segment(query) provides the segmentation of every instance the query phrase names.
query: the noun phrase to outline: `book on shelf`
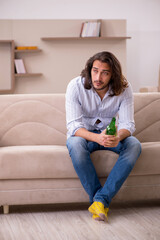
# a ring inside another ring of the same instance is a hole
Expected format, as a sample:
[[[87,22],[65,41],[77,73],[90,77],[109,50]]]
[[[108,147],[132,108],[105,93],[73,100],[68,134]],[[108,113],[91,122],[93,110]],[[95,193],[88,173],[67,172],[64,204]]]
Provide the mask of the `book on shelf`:
[[[15,64],[15,67],[16,73],[26,73],[26,71],[23,60],[21,59],[16,59],[14,60]]]
[[[101,33],[101,20],[98,20],[94,21],[89,21],[83,22],[81,26],[80,37],[100,37]]]
[[[19,50],[37,50],[39,48],[36,46],[18,46],[14,49]]]

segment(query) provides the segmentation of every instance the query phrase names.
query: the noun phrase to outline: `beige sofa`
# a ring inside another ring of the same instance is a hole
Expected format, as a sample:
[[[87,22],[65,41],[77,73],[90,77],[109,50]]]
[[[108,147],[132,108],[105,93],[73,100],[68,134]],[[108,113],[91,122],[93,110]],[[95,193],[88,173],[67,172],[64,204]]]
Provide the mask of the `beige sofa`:
[[[89,202],[88,196],[83,189],[74,169],[66,147],[65,99],[65,94],[29,94],[25,95],[1,95],[0,98],[0,204],[3,208],[6,214],[9,210],[9,205],[54,203]],[[135,93],[135,112],[136,130],[135,135],[142,143],[142,153],[130,175],[119,192],[113,200],[113,202],[119,202],[141,200],[156,200],[160,199],[160,93]],[[98,151],[91,154],[92,159],[94,163],[99,177],[103,183],[118,157],[115,153],[107,151]]]

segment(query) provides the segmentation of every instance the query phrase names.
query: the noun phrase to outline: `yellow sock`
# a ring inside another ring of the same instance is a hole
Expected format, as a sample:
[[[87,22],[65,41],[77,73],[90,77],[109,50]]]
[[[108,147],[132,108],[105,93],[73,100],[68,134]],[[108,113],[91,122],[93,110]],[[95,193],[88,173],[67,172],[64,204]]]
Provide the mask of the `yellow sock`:
[[[98,216],[101,220],[106,221],[108,220],[107,214],[108,212],[108,208],[104,208],[104,205],[100,202],[94,202],[88,209],[90,213],[91,213],[95,216],[93,217],[94,219]]]

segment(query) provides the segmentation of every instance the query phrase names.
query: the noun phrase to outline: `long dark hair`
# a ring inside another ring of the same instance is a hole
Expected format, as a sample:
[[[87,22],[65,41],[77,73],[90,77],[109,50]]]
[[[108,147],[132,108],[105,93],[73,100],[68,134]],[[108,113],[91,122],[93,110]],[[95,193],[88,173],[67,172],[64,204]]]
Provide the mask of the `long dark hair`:
[[[124,91],[124,89],[128,87],[128,83],[126,79],[122,74],[122,72],[121,65],[119,61],[113,54],[109,52],[104,51],[96,54],[88,60],[86,64],[85,69],[82,70],[81,75],[81,76],[85,78],[85,80],[84,85],[85,89],[91,89],[92,85],[91,75],[91,71],[93,64],[95,60],[99,60],[100,61],[108,64],[111,69],[111,79],[109,84],[111,87],[111,89],[110,96],[119,95]]]

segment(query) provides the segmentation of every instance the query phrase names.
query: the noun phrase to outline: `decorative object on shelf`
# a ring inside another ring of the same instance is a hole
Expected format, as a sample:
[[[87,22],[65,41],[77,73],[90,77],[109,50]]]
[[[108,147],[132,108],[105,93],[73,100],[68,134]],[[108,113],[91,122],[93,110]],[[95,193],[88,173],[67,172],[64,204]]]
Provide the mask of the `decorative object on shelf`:
[[[142,93],[147,92],[158,92],[159,90],[159,88],[155,86],[148,86],[140,88],[140,90],[138,90]]]
[[[15,51],[14,49],[15,53],[21,53],[22,52],[26,53],[29,52],[27,53],[32,52],[39,52],[42,50],[40,49],[36,46],[27,46],[29,47],[23,46],[17,46],[19,47],[15,47]]]
[[[24,64],[23,59],[14,59],[15,65],[15,67],[16,73],[20,74],[18,73],[24,73],[22,74],[26,73],[26,70]]]
[[[18,46],[14,49],[19,50],[37,50],[39,48],[36,46]]]
[[[101,33],[101,20],[98,20],[94,21],[87,21],[82,23],[80,34],[80,37],[100,37]]]

